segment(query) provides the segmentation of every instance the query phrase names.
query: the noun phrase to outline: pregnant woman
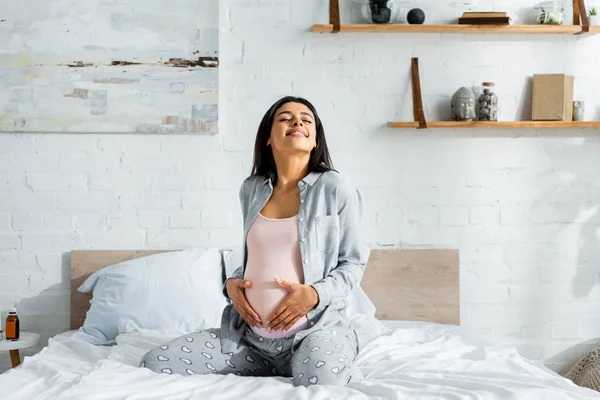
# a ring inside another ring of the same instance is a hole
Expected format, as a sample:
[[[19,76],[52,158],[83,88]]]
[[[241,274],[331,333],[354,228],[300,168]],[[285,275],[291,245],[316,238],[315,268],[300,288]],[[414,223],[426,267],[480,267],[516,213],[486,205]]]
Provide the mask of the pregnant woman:
[[[353,363],[359,350],[356,332],[343,313],[361,280],[369,253],[359,241],[360,194],[332,168],[322,123],[313,105],[303,98],[284,97],[271,106],[261,121],[256,138],[252,174],[241,184],[240,193],[244,230],[243,262],[225,283],[224,292],[230,303],[224,309],[221,327],[187,334],[151,350],[143,357],[140,366],[162,373],[187,375],[213,373],[247,376],[276,376],[291,377],[294,385],[307,386],[317,384],[344,385],[357,376]]]

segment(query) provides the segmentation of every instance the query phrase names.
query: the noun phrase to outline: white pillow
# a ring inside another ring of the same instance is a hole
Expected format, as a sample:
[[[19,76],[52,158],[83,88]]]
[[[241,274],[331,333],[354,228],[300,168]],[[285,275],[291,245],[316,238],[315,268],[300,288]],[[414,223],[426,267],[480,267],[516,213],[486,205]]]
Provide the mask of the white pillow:
[[[94,273],[78,288],[79,292],[93,292],[93,298],[83,326],[73,335],[96,345],[114,344],[120,324],[131,321],[141,328],[150,329],[169,329],[184,332],[190,332],[202,329],[220,327],[222,311],[226,304],[226,300],[222,293],[222,266],[221,255],[218,249],[191,249],[180,251],[162,253],[135,259],[104,268]]]

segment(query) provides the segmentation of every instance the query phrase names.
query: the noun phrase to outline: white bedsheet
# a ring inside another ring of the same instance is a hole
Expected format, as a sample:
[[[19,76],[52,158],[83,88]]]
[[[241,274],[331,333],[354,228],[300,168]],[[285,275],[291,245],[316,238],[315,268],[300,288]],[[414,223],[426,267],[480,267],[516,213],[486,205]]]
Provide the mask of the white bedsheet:
[[[87,400],[120,399],[287,399],[534,399],[600,399],[600,393],[579,387],[539,364],[523,359],[514,348],[488,345],[461,332],[458,327],[428,323],[398,322],[388,326],[392,329],[384,332],[361,351],[356,362],[364,376],[362,380],[350,383],[345,387],[314,386],[309,388],[293,387],[287,378],[266,378],[211,375],[182,376],[158,374],[144,368],[137,368],[140,359],[146,351],[169,339],[179,336],[180,332],[153,331],[140,329],[130,324],[126,325],[117,339],[117,345],[109,347],[94,346],[70,337],[71,331],[50,339],[48,346],[34,356],[25,358],[22,366],[0,375],[0,399],[83,399]]]

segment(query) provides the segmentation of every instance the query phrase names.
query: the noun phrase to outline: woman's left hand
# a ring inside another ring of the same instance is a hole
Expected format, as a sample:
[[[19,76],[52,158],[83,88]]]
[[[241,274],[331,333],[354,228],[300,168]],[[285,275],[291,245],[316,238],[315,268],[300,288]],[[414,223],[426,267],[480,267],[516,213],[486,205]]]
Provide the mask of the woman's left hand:
[[[285,331],[291,328],[298,320],[306,315],[318,302],[318,295],[315,289],[311,286],[303,284],[286,282],[275,276],[275,282],[281,287],[287,290],[288,294],[285,298],[271,314],[267,320],[269,331],[275,331],[281,328]]]

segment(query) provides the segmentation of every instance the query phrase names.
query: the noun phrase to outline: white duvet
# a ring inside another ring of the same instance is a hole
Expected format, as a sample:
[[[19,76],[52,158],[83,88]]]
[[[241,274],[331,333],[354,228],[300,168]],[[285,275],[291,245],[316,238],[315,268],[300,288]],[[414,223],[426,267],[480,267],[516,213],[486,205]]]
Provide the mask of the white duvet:
[[[382,333],[362,350],[356,361],[364,377],[343,387],[316,386],[308,388],[292,386],[288,378],[271,378],[243,377],[232,375],[181,376],[158,374],[144,368],[137,368],[138,362],[146,351],[182,333],[139,329],[130,324],[124,326],[115,346],[107,347],[95,346],[71,337],[72,331],[61,334],[49,340],[48,346],[34,356],[25,358],[22,366],[0,375],[0,399],[75,399],[79,400],[122,399],[287,399],[540,399],[600,399],[600,393],[579,387],[543,366],[520,357],[514,348],[493,346],[466,335],[457,327],[430,323],[398,322]]]

